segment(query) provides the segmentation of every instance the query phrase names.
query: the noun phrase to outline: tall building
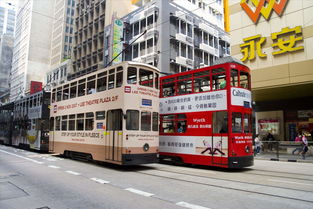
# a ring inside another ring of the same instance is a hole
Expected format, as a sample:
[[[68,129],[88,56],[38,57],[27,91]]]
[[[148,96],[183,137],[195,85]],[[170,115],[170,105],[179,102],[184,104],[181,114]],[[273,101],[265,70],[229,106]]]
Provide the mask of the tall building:
[[[52,69],[57,67],[65,60],[71,58],[71,52],[73,40],[74,29],[74,20],[75,4],[75,0],[55,0],[54,14],[53,25],[52,37],[51,46],[51,51],[50,64]]]
[[[12,35],[13,37],[14,33],[15,15],[15,11],[14,10],[10,8],[2,7],[0,5],[0,35],[5,34]]]
[[[9,81],[12,63],[13,47],[14,26],[15,22],[15,13],[14,9],[9,7],[5,7],[0,5],[0,97],[2,101],[5,101],[9,94],[8,95],[9,85]]]
[[[10,90],[10,100],[13,101],[18,97],[22,96],[30,90],[30,85],[31,81],[44,82],[47,72],[50,68],[50,59],[51,49],[50,51],[51,44],[54,9],[54,1],[21,0],[20,0],[19,0],[17,6],[16,26],[12,64],[12,68],[10,81],[11,85]]]
[[[294,140],[297,132],[304,132],[312,141],[313,127],[313,73],[312,69],[313,61],[313,1],[301,0],[292,0],[270,1],[248,1],[232,0],[229,6],[230,10],[230,31],[232,43],[231,49],[232,55],[241,60],[252,69],[252,82],[253,100],[255,104],[255,112],[256,132],[262,135],[272,132],[277,140]]]
[[[147,63],[158,67],[162,72],[171,73],[176,73],[214,64],[214,60],[220,57],[229,56],[230,52],[229,36],[224,30],[224,15],[223,2],[219,0],[179,0],[165,1],[155,0],[153,1],[137,1],[136,4],[139,8],[127,15],[121,18],[124,30],[124,34],[117,34],[115,25],[106,27],[105,36],[105,52],[104,64],[109,64],[112,59],[117,56],[114,52],[126,49],[121,59]],[[124,43],[118,50],[119,42]]]
[[[115,14],[120,17],[124,16],[133,10],[136,6],[132,4],[132,0],[80,0],[76,2],[75,15],[74,40],[72,61],[73,65],[73,76],[77,76],[91,72],[103,67],[104,49],[104,30],[105,26],[111,24],[112,19],[112,15]]]

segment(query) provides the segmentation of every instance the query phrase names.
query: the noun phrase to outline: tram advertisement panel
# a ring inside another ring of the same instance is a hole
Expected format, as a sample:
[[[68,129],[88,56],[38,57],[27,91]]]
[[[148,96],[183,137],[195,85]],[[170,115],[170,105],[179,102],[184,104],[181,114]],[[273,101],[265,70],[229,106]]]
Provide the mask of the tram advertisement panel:
[[[190,112],[209,111],[213,111],[226,110],[227,108],[226,90],[223,90],[219,91],[209,92],[198,94],[193,94],[173,97],[163,98],[160,99],[160,113],[162,114],[175,113]]]
[[[160,136],[160,152],[174,153],[193,154],[207,156],[211,156],[228,157],[228,136],[205,137],[207,136]]]

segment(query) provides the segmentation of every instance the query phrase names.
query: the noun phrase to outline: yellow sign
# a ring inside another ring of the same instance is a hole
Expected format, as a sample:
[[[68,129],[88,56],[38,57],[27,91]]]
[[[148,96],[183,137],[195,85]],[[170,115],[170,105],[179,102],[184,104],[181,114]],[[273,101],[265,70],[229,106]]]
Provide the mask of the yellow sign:
[[[302,41],[303,39],[302,34],[302,30],[301,26],[298,26],[294,28],[288,28],[290,27],[282,28],[281,32],[276,32],[271,34],[271,38],[273,42],[272,46],[274,50],[278,50],[271,53],[275,56],[276,55],[283,54],[288,52],[292,52],[300,50],[302,50],[305,48],[302,46],[297,46],[297,42]],[[256,58],[256,53],[259,57],[264,58],[268,56],[262,52],[262,46],[265,42],[267,38],[260,36],[262,35],[257,35],[242,39],[246,43],[244,43],[240,45],[241,51],[244,57],[240,60],[242,61],[253,60]]]
[[[257,35],[243,39],[244,43],[245,41],[246,43],[240,45],[241,49],[241,53],[242,52],[244,56],[241,60],[243,61],[250,60],[254,60],[256,56],[255,54],[255,50],[256,51],[259,57],[266,57],[266,53],[265,55],[261,50],[262,45],[265,41],[266,39],[260,35]]]
[[[296,42],[304,40],[303,39],[301,26],[297,26],[297,27],[290,29],[289,27],[283,28],[281,32],[273,33],[272,32],[271,37],[274,43],[272,44],[273,48],[275,47],[279,48],[279,51],[276,51],[271,54],[275,55],[282,54],[287,52],[291,52],[301,50],[305,49],[303,48],[305,47],[301,46],[296,47]]]

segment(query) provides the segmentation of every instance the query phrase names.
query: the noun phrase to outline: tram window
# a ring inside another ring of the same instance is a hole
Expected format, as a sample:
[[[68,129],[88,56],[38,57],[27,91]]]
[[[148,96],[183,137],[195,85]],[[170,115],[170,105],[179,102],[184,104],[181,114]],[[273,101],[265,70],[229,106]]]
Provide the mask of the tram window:
[[[70,93],[70,98],[75,98],[77,95],[76,96],[77,92],[77,82],[73,82],[72,84],[71,82]]]
[[[178,88],[178,95],[187,94],[192,93],[192,80],[185,80],[177,82]]]
[[[123,72],[118,72],[116,75],[116,88],[121,87],[123,83]],[[119,70],[119,67],[116,69]]]
[[[155,88],[158,89],[159,89],[159,74],[155,73]]]
[[[63,89],[63,100],[67,100],[69,97],[69,88],[65,88],[67,89]]]
[[[157,112],[153,112],[152,123],[152,130],[154,131],[158,131],[159,125],[159,114]]]
[[[101,77],[103,78],[98,78],[97,83],[97,92],[100,92],[106,90],[107,86],[107,77]]]
[[[163,97],[165,97],[174,96],[175,94],[175,84],[174,82],[172,83],[167,83],[162,85],[162,91]]]
[[[175,128],[174,123],[175,115],[163,115],[165,116],[161,116],[162,126],[162,132],[165,133],[174,133],[174,126]]]
[[[213,112],[213,133],[228,133],[228,120],[227,111],[221,111],[217,112]]]
[[[89,81],[87,84],[87,94],[91,94],[96,93],[95,86],[95,80],[91,80],[93,81]]]
[[[215,90],[224,89],[226,86],[226,79],[225,74],[220,74],[216,75],[212,75],[212,89]]]
[[[62,87],[60,88],[58,88],[57,95],[57,101],[61,101],[62,99]]]
[[[50,131],[54,131],[54,117],[51,117],[50,120]]]
[[[208,76],[204,76],[206,77],[195,78],[194,81],[194,92],[204,92],[209,91],[211,90],[210,83],[210,77]]]
[[[105,111],[100,111],[96,112],[96,120],[104,120],[105,118]]]
[[[137,110],[127,110],[126,113],[126,129],[129,130],[139,130],[139,111]]]
[[[71,131],[75,130],[75,114],[71,115],[69,115],[69,125],[68,130]]]
[[[88,112],[90,113],[86,113],[85,126],[85,130],[93,130],[94,128],[94,113],[92,112]]]
[[[109,75],[108,85],[108,89],[113,89],[114,87],[114,80],[115,74],[111,74],[113,75]]]
[[[41,107],[42,104],[43,96],[42,94],[39,98],[39,104]]]
[[[52,103],[56,102],[55,101],[56,89],[53,89],[52,96]]]
[[[32,108],[33,104],[32,96],[29,101],[29,107]]]
[[[127,83],[130,84],[136,84],[137,82],[137,69],[133,67],[128,67],[127,79]]]
[[[140,69],[139,72],[139,79],[140,85],[145,86],[153,87],[153,72],[148,70],[142,69]]]
[[[62,116],[61,129],[63,131],[67,131],[67,124],[68,116],[66,115],[67,116]]]
[[[55,130],[58,131],[60,130],[60,124],[61,120],[60,116],[57,116],[55,119]]]
[[[176,132],[179,133],[184,133],[186,132],[187,122],[186,115],[184,114],[179,114],[177,115],[177,119],[176,124],[177,122],[176,129],[177,127]]]
[[[83,113],[81,114],[77,114],[77,118],[76,123],[77,130],[84,130],[84,114]]]
[[[240,87],[244,88],[249,89],[249,74],[245,72],[242,72],[241,70],[240,75]]]
[[[242,113],[234,112],[232,114],[232,132],[235,133],[242,133]]]
[[[79,84],[78,87],[78,97],[86,95],[85,94],[85,92],[86,88],[85,90],[86,86],[85,83],[81,83],[83,84]]]
[[[246,133],[250,133],[252,132],[251,127],[251,115],[249,114],[244,114],[244,122],[243,120],[244,124],[244,132]]]
[[[238,70],[236,69],[231,69],[231,86],[238,87]]]
[[[141,130],[144,131],[151,131],[151,112],[143,112],[145,111],[141,112]]]

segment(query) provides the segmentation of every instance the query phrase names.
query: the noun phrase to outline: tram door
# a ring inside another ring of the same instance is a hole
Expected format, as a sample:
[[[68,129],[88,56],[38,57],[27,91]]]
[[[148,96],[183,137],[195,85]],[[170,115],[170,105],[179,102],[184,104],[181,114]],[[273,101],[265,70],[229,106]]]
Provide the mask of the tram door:
[[[105,156],[106,160],[117,161],[121,161],[122,151],[122,142],[123,136],[122,132],[123,112],[121,109],[116,109],[114,110],[109,110],[107,113],[107,131],[105,143]]]

